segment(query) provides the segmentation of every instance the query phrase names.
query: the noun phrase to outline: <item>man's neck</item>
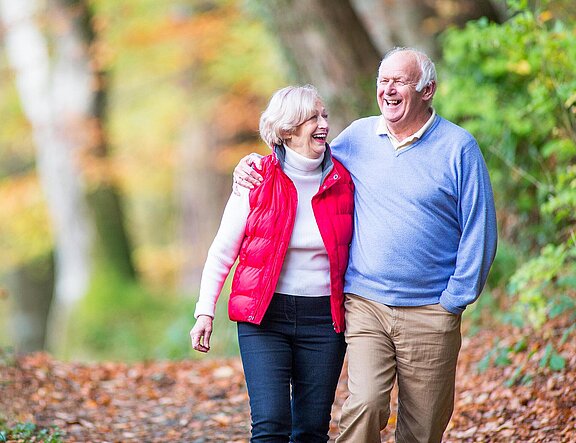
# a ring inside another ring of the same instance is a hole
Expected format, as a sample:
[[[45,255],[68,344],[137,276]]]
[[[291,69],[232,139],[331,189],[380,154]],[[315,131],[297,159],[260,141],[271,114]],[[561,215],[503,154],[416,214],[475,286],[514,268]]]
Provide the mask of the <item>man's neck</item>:
[[[425,125],[432,115],[433,111],[430,107],[425,113],[423,113],[411,123],[405,126],[401,126],[397,127],[393,124],[386,122],[389,132],[400,142],[410,136],[417,132]]]

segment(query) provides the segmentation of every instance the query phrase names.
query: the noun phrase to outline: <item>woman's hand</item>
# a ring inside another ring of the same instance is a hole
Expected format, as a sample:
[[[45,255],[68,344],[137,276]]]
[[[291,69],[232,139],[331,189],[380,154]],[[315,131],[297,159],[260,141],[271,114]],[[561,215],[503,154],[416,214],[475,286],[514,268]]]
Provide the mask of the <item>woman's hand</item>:
[[[200,352],[207,353],[210,349],[210,339],[212,331],[213,323],[213,318],[207,315],[199,315],[194,326],[190,332],[190,335],[193,349]]]
[[[250,189],[261,184],[262,176],[254,169],[256,168],[261,169],[261,158],[258,154],[252,153],[242,158],[234,170],[233,175],[233,191],[236,195],[240,195],[239,186]]]

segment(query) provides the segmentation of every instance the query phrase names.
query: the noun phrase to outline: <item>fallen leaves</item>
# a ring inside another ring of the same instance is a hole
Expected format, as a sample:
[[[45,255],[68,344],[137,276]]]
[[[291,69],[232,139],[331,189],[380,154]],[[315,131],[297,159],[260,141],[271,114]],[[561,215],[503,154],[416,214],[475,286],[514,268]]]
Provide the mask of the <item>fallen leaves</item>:
[[[29,421],[43,427],[59,426],[66,442],[178,442],[199,443],[218,442],[243,443],[248,441],[250,425],[248,400],[240,360],[236,358],[229,359],[170,362],[145,362],[136,364],[114,363],[87,364],[56,361],[46,354],[33,354],[16,358],[14,362],[0,363],[0,415],[12,423]],[[445,443],[500,442],[530,442],[567,443],[576,441],[576,344],[569,339],[560,350],[567,362],[564,371],[555,372],[540,368],[537,363],[524,363],[533,375],[530,385],[504,386],[513,371],[513,366],[491,368],[480,374],[476,367],[493,343],[494,331],[487,330],[463,342],[457,378],[456,410],[444,438]],[[337,422],[346,393],[346,375],[344,371],[340,381],[334,406],[331,436],[337,435]],[[382,442],[392,442],[396,415],[393,410],[388,427],[382,434]]]
[[[11,421],[30,421],[44,427],[56,425],[64,432],[66,442],[126,442],[130,441],[147,442],[177,441],[181,442],[234,441],[245,441],[249,430],[249,410],[241,365],[238,359],[177,362],[151,362],[129,365],[122,363],[86,364],[57,362],[44,353],[18,358],[15,365],[1,366],[0,409]]]

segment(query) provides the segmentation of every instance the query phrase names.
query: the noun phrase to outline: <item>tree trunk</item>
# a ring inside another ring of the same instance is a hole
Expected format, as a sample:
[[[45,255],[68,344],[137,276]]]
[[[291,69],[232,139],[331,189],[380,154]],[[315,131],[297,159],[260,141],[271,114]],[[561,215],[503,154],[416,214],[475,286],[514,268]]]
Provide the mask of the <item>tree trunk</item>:
[[[506,12],[504,6],[506,2],[499,2],[496,0],[459,0],[455,3],[459,6],[450,23],[461,27],[465,25],[468,21],[478,19],[481,17],[485,17],[489,20],[498,23],[503,22],[506,18]]]
[[[114,272],[124,279],[135,280],[137,275],[132,256],[132,247],[125,223],[124,206],[114,173],[115,168],[110,165],[110,155],[105,126],[107,115],[108,74],[92,59],[84,67],[92,76],[93,87],[91,99],[84,126],[80,128],[89,138],[82,144],[84,167],[83,173],[87,183],[86,194],[98,235],[95,251],[100,263],[106,267],[106,272]],[[66,22],[71,23],[70,36],[62,35],[63,39],[73,38],[82,46],[88,60],[96,39],[92,26],[93,15],[86,0],[51,0],[56,6],[55,10]],[[66,52],[64,41],[60,55],[64,63],[71,58],[72,54]],[[98,174],[89,174],[92,169],[98,170]]]
[[[79,115],[85,113],[89,105],[90,77],[78,66],[83,64],[82,51],[75,53],[74,60],[68,67],[60,65],[59,76],[54,76],[51,67],[47,43],[35,18],[43,13],[37,0],[0,0],[0,10],[5,26],[5,44],[9,61],[16,75],[16,81],[24,111],[31,124],[37,157],[37,169],[46,198],[53,228],[55,245],[55,295],[52,311],[57,318],[53,325],[51,336],[54,345],[62,330],[66,326],[68,308],[82,297],[87,290],[91,269],[90,248],[92,229],[83,194],[82,178],[77,164],[78,146],[69,133],[69,127],[77,124]],[[70,47],[76,46],[70,41]]]
[[[53,292],[54,277],[52,256],[39,258],[31,262],[21,265],[8,276],[8,285],[11,296],[10,332],[17,352],[32,352],[45,349],[47,314],[52,300]]]
[[[353,0],[352,5],[365,25],[367,31],[382,55],[395,46],[403,46],[414,47],[424,51],[432,57],[436,56],[438,49],[433,30],[423,24],[431,17],[435,16],[435,11],[423,0]]]
[[[499,11],[494,6],[495,0],[450,0],[443,2],[428,0],[255,0],[259,11],[271,30],[278,38],[286,53],[287,66],[294,69],[296,82],[308,82],[316,85],[325,100],[331,117],[331,125],[335,135],[352,120],[369,113],[378,113],[375,100],[375,80],[381,56],[394,46],[409,46],[418,48],[426,52],[433,58],[437,58],[440,52],[437,39],[438,34],[451,25],[462,25],[468,20],[485,16],[494,21],[502,20]]]
[[[497,0],[449,0],[441,2],[434,0],[352,0],[352,4],[365,25],[368,32],[382,54],[396,46],[403,46],[414,47],[425,52],[434,59],[438,58],[441,53],[437,36],[448,27],[453,25],[462,26],[469,20],[485,17],[492,21],[501,22],[505,19],[505,13],[504,2]]]
[[[279,39],[286,51],[291,66],[295,67],[297,82],[308,82],[316,86],[326,103],[330,116],[330,123],[335,135],[353,120],[361,116],[377,110],[374,92],[376,76],[380,55],[348,0],[259,0],[260,11],[272,31]]]
[[[60,352],[67,330],[70,313],[75,305],[86,293],[93,268],[91,257],[94,241],[94,226],[99,236],[96,251],[113,270],[128,278],[134,278],[135,274],[130,252],[130,247],[123,222],[122,205],[106,160],[108,153],[102,128],[105,109],[105,85],[103,72],[98,71],[90,52],[94,37],[91,26],[91,17],[88,0],[48,0],[48,10],[41,9],[39,0],[0,0],[1,13],[5,26],[5,37],[8,59],[14,69],[24,111],[31,124],[37,152],[37,167],[52,221],[56,248],[55,259],[55,295],[49,318],[48,344],[51,349]],[[48,30],[52,39],[51,60],[47,41],[36,20],[38,16],[47,17]]]
[[[184,260],[180,273],[179,285],[183,293],[190,293],[191,289],[197,289],[199,285],[201,274],[208,249],[215,235],[223,209],[221,202],[222,191],[211,161],[215,155],[214,136],[207,122],[203,122],[196,118],[188,122],[183,131],[181,146],[179,152],[177,191],[179,212],[179,241],[184,251]]]

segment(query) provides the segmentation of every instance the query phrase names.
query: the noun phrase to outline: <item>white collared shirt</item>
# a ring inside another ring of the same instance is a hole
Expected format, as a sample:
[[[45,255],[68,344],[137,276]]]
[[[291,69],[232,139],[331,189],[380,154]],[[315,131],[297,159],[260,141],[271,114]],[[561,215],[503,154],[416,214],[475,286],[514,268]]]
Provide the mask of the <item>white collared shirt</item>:
[[[421,138],[424,133],[432,124],[436,115],[435,109],[432,109],[432,115],[422,127],[416,132],[400,141],[390,132],[385,121],[381,115],[376,131],[377,135],[387,135],[389,139],[395,150],[398,150],[409,146],[416,141]]]

